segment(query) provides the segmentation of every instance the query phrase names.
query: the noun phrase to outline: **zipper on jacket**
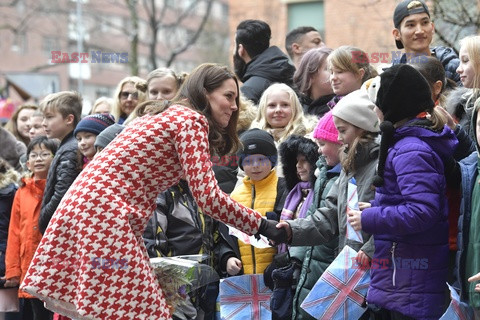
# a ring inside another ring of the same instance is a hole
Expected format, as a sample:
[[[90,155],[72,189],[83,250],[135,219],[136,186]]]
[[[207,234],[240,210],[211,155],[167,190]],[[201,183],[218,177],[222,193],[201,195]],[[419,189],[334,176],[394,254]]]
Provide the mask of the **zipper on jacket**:
[[[254,246],[250,245],[251,249],[252,259],[252,266],[253,274],[256,274],[256,263]],[[252,210],[256,209],[254,207],[256,193],[255,192],[255,186],[256,185],[252,184],[252,197],[251,208]]]
[[[395,254],[395,250],[397,243],[398,242],[393,242],[391,250],[392,261],[393,267],[393,272],[392,279],[393,285],[395,288],[396,284],[395,280],[396,274],[396,267]]]

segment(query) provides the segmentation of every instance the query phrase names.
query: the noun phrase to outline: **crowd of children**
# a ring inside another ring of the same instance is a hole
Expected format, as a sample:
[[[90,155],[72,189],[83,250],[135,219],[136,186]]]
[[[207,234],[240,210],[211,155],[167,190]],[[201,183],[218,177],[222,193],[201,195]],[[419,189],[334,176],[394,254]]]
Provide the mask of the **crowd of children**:
[[[434,56],[410,64],[408,59],[382,70],[379,76],[361,49],[351,46],[312,48],[297,61],[298,69],[289,83],[274,83],[262,89],[257,106],[243,98],[236,75],[224,66],[206,63],[186,74],[163,68],[152,71],[145,80],[138,77],[125,77],[118,85],[113,99],[100,98],[87,116],[82,117],[82,96],[69,90],[47,95],[39,105],[20,106],[5,127],[17,141],[15,161],[0,157],[0,274],[4,288],[18,288],[19,312],[7,314],[12,319],[170,319],[214,319],[220,283],[214,282],[190,292],[174,311],[167,306],[165,293],[153,274],[147,258],[198,255],[222,277],[263,273],[270,286],[278,280],[280,259],[287,257],[292,269],[284,301],[279,304],[274,292],[271,308],[275,319],[313,319],[300,305],[339,252],[347,245],[357,251],[356,262],[367,269],[372,261],[390,261],[387,268],[369,268],[371,280],[365,302],[368,308],[360,319],[439,319],[446,308],[447,282],[454,285],[463,301],[472,307],[476,319],[480,319],[480,235],[477,224],[480,220],[478,168],[480,61],[480,36],[470,36],[461,41],[459,68],[455,70],[463,87],[461,96],[455,94],[455,83],[446,79],[445,66]],[[396,30],[402,31],[405,17],[430,14],[424,2],[403,0],[397,7],[394,18]],[[127,268],[92,268],[91,261],[105,258],[126,261]],[[406,268],[395,263],[413,259],[428,261],[424,268]],[[354,184],[358,197],[358,209],[348,207],[348,191]],[[408,45],[401,32],[394,34],[397,45]],[[257,246],[261,234],[270,239],[269,246]],[[234,170],[224,182],[219,174],[225,170]],[[452,110],[447,97],[457,97]],[[229,195],[220,189],[227,182]],[[352,229],[360,239],[352,239]]]

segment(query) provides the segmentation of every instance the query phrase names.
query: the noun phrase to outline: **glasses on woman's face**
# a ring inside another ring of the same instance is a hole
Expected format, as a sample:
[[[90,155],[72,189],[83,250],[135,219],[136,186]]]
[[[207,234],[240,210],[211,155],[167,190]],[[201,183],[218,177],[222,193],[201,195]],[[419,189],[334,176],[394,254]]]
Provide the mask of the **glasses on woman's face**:
[[[130,97],[134,100],[138,100],[138,93],[137,91],[133,92],[123,91],[119,94],[120,99],[125,100],[129,98]]]
[[[39,157],[41,160],[45,160],[52,156],[53,156],[53,154],[49,152],[43,152],[39,154],[35,153],[30,153],[29,157],[29,161],[30,160],[34,161],[35,160]]]

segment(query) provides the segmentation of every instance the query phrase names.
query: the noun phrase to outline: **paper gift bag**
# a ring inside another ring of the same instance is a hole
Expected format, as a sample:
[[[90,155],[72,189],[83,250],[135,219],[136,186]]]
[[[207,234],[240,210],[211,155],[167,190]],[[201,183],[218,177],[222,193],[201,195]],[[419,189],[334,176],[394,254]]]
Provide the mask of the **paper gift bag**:
[[[18,312],[19,310],[18,289],[19,288],[6,288],[4,289],[0,289],[0,312]]]
[[[474,320],[473,309],[465,303],[460,301],[460,297],[454,288],[447,283],[450,290],[451,302],[447,310],[439,320]]]
[[[328,320],[347,320],[358,319],[366,310],[365,300],[370,280],[369,270],[358,267],[354,260],[356,256],[357,252],[346,245],[337,257],[325,271],[305,299],[301,305],[304,310],[317,319]]]
[[[257,274],[255,275],[246,275],[231,277],[224,279],[220,282],[220,292],[219,296],[220,304],[220,316],[222,320],[271,320],[270,299],[272,292],[269,288],[264,285],[263,275]]]

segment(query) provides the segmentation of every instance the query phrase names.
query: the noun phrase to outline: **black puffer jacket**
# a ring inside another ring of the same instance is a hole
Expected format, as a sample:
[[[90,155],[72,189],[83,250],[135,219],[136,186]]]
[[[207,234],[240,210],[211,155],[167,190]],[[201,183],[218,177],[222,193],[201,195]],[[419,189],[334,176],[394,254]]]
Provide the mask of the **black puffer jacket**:
[[[317,118],[321,118],[326,113],[332,109],[326,104],[336,96],[333,94],[325,96],[324,96],[314,100],[304,95],[300,95],[299,98],[302,104],[303,108],[305,114],[317,116]]]
[[[44,194],[42,202],[42,206],[39,219],[39,226],[40,232],[44,233],[53,214],[57,208],[60,202],[67,191],[81,170],[78,163],[77,148],[78,150],[77,141],[71,131],[62,141],[53,159],[49,170]]]
[[[293,84],[293,75],[295,71],[295,67],[290,63],[287,56],[276,46],[272,46],[270,47],[247,64],[245,73],[242,79],[239,79],[244,83],[240,89],[243,95],[248,99],[252,101],[257,105],[262,94],[271,84],[276,82],[285,83],[291,87]]]
[[[159,194],[156,201],[157,206],[153,215],[148,223],[143,236],[149,257],[160,257],[198,254],[203,253],[209,256],[213,257],[214,239],[214,233],[216,230],[216,221],[204,214],[199,210],[194,198],[185,180],[180,180],[178,184]]]

